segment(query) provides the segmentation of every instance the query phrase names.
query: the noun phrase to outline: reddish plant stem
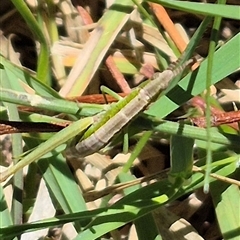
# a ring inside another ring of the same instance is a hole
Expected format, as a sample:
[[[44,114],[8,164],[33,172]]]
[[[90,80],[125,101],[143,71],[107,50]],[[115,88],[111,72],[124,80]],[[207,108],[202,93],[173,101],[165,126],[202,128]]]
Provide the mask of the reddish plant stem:
[[[224,111],[212,106],[210,107],[211,113],[211,126],[215,127],[223,124],[227,124],[231,127],[239,131],[238,122],[240,122],[240,109],[239,111],[235,111],[225,112]],[[193,98],[189,101],[190,105],[197,108],[199,111],[200,109],[201,114],[205,114],[206,104],[203,98],[197,96]],[[204,116],[200,116],[198,117],[194,117],[190,118],[193,123],[200,127],[206,128],[206,117]]]

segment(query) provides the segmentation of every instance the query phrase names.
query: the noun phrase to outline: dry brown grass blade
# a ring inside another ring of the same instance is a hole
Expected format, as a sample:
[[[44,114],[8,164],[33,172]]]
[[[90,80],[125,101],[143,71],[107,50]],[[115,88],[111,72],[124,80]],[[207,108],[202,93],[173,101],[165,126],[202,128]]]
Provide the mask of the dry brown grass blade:
[[[217,113],[211,116],[211,125],[212,127],[216,127],[224,124],[228,124],[231,127],[237,130],[239,130],[238,125],[237,123],[240,122],[240,111],[233,111],[229,112]],[[195,124],[200,127],[206,128],[207,123],[206,122],[206,117],[195,117],[190,120]]]
[[[70,124],[68,123],[63,123],[65,124],[59,123],[54,123],[56,124],[51,123],[47,123],[41,122],[43,123],[36,122],[32,122],[8,121],[0,120],[0,135],[7,134],[17,133],[36,132],[56,132],[61,130],[68,125]]]
[[[120,72],[115,63],[112,56],[108,56],[105,62],[106,65],[109,70],[123,93],[130,93],[131,91],[131,87],[130,89],[129,85],[125,79],[123,74]]]
[[[125,12],[119,12],[113,9],[108,9],[101,19],[100,19],[96,28],[92,32],[90,37],[77,59],[70,73],[66,82],[60,91],[60,95],[65,96],[69,96],[73,95],[77,96],[82,94],[86,88],[99,67],[99,66],[117,35],[130,17],[129,13]]]

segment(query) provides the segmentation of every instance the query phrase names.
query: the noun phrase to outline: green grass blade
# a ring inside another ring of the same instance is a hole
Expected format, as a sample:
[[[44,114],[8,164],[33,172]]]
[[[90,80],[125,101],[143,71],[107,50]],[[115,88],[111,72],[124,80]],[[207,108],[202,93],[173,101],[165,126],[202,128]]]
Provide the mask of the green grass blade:
[[[0,200],[1,198],[0,204],[1,202],[0,215],[1,220],[0,223],[0,229],[5,227],[10,226],[13,224],[12,218],[8,208],[4,193],[3,188],[4,187],[0,186]],[[1,237],[1,233],[0,235]]]
[[[126,172],[125,173],[129,171],[132,166],[133,162],[141,152],[143,148],[146,144],[146,143],[149,139],[152,134],[152,131],[148,131],[146,132],[145,132],[138,142],[135,148],[134,149],[134,150],[126,163],[123,167],[122,172]]]
[[[47,159],[43,159],[37,162],[40,169],[43,174],[43,177],[50,191],[56,202],[58,202],[65,214],[70,213],[85,211],[87,210],[86,204],[81,192],[75,181],[67,163],[64,157],[60,154],[57,154],[52,157]],[[79,232],[80,226],[78,222],[75,226]]]
[[[82,196],[79,188],[76,183],[64,157],[60,154],[54,154],[51,158],[39,160],[38,164],[42,172],[43,172],[43,176],[49,188],[50,188],[56,199],[60,203],[62,202],[61,206],[65,213],[71,213],[79,211],[83,211],[87,209],[86,208],[85,202]]]
[[[14,224],[21,224],[22,222],[22,218],[23,208],[22,204],[23,192],[23,173],[24,172],[20,171],[15,175],[14,174],[13,183],[14,189],[12,202],[12,206],[11,213],[13,218]],[[22,146],[22,135],[20,134],[15,134],[11,136],[12,141],[12,145],[13,163],[16,164],[20,160],[16,157],[21,155],[23,151]],[[8,119],[11,121],[20,121],[17,106],[13,104],[7,103],[6,102],[2,104],[8,109]],[[11,81],[9,81],[9,79],[4,80],[6,81],[1,81],[1,86],[8,88],[11,88]]]
[[[92,118],[90,117],[75,122],[66,128],[55,134],[53,137],[39,145],[38,147],[26,156],[20,161],[15,165],[9,168],[4,172],[0,174],[0,181],[2,181],[8,177],[32,162],[38,160],[46,154],[57,147],[66,142],[70,139],[74,137],[78,134],[83,131],[91,124],[92,124]]]
[[[128,0],[116,0],[113,5],[109,8],[98,22],[98,25],[92,33],[91,36],[85,45],[82,52],[76,61],[75,65],[71,71],[65,86],[61,89],[60,93],[64,92],[69,96],[73,96],[80,95],[81,93],[86,87],[95,73],[103,59],[106,53],[109,49],[117,35],[121,30],[129,18],[130,14],[133,9],[134,4]],[[68,87],[71,86],[71,89]]]
[[[160,236],[156,227],[155,222],[153,218],[152,213],[150,213],[140,218],[135,220],[134,222],[136,229],[137,235],[139,240],[146,240],[144,239],[153,240],[161,240]],[[150,231],[146,231],[146,229],[151,229]],[[160,238],[157,238],[158,237]]]
[[[24,92],[15,91],[8,89],[4,88],[0,88],[0,101],[18,104],[25,105],[23,106],[35,107],[55,112],[72,114],[82,116],[90,116],[98,113],[103,110],[104,110],[104,106],[102,105],[82,103],[78,103],[61,99],[42,97],[38,95],[29,94]]]
[[[240,192],[238,187],[234,185],[230,185],[218,182],[211,184],[210,187],[211,193],[215,207],[215,209],[219,225],[224,239],[227,239],[236,240],[239,238],[240,234],[240,224],[239,226],[240,220]],[[227,216],[227,221],[226,219]]]
[[[222,233],[224,239],[238,239],[240,232],[239,221],[240,223],[240,217],[239,213],[240,211],[239,207],[240,197],[239,187],[235,185],[227,183],[217,181],[210,184],[210,192],[212,197],[219,226]],[[239,174],[240,172],[238,167],[239,163],[239,154],[234,156],[228,157],[224,154],[219,153],[214,155],[216,160],[211,165],[212,171],[217,168],[219,169],[218,174],[221,176],[227,176],[233,179],[239,179]]]
[[[95,223],[94,228],[88,228],[84,231],[84,235],[80,234],[76,239],[94,239],[101,235],[125,224],[126,222],[134,220],[144,215],[157,208],[168,200],[168,198],[165,194],[168,192],[172,196],[173,192],[172,185],[166,180],[163,180],[141,188],[125,197],[109,208],[103,208],[95,210],[60,216],[56,218],[47,219],[35,223],[18,225],[11,227],[1,228],[0,237],[15,236],[27,230],[34,230],[46,227],[54,226],[68,222],[88,220],[93,217],[93,218],[100,217]],[[174,196],[173,200],[198,188],[203,186],[203,175],[199,173],[194,173],[192,177],[192,183],[183,187],[181,191],[177,192]],[[212,167],[212,172],[222,175],[230,175],[236,168],[236,161],[231,163],[229,161],[220,171],[218,166]],[[204,160],[200,163],[204,164]],[[160,196],[157,200],[156,198]],[[90,231],[94,229],[95,231]]]
[[[150,129],[157,132],[165,133],[169,135],[179,135],[185,137],[207,141],[206,133],[206,129],[201,128],[182,123],[173,122],[169,121],[155,121],[155,123],[141,119],[140,121],[136,120],[135,125],[139,128],[146,130]],[[239,145],[240,137],[234,134],[220,133],[217,129],[211,128],[211,134],[215,136],[214,137],[212,141],[219,144],[226,145],[230,148],[237,149],[239,149]]]
[[[40,52],[38,57],[37,72],[37,78],[41,80],[44,84],[49,82],[49,76],[50,71],[49,66],[49,52],[46,40],[41,28],[31,12],[25,2],[21,0],[12,0],[12,2],[23,18],[30,29],[34,34],[37,38],[40,43]]]
[[[181,105],[193,97],[203,92],[206,88],[206,83],[202,80],[206,77],[207,62],[205,59],[201,64],[199,69],[190,75],[190,74],[183,78],[181,82],[173,89],[168,92],[167,95],[162,97],[154,103],[146,113],[150,115],[162,118],[164,117],[176,109]],[[237,34],[218,50],[214,53],[214,60],[212,80],[212,84],[216,83],[237,70],[240,66],[239,59],[239,51],[235,51],[239,48],[240,34]],[[226,61],[224,56],[231,56],[231,61]]]
[[[60,98],[59,94],[51,88],[47,86],[47,85],[43,83],[34,76],[36,74],[28,70],[20,67],[12,63],[0,54],[0,62],[1,66],[0,71],[1,71],[0,78],[1,76],[1,81],[5,81],[5,78],[3,74],[5,72],[9,79],[13,84],[11,89],[13,90],[20,91],[24,91],[23,84],[32,88],[36,91],[36,93],[42,96]]]
[[[169,175],[169,180],[173,182],[175,181],[179,181],[179,179],[187,180],[191,177],[192,173],[193,161],[193,151],[194,139],[188,138],[178,135],[173,135],[172,137],[171,135],[170,146],[170,155],[171,165]]]
[[[206,141],[207,147],[207,166],[208,166],[206,170],[205,179],[204,191],[208,192],[209,186],[209,175],[211,172],[210,166],[212,159],[211,143],[212,141],[213,136],[211,134],[210,130],[211,126],[211,122],[210,117],[211,119],[210,100],[210,96],[211,90],[210,88],[212,84],[213,62],[214,55],[215,49],[217,45],[218,39],[218,34],[220,30],[220,26],[222,17],[215,17],[214,20],[210,41],[208,55],[208,61],[206,79],[206,104],[207,106],[206,111],[207,131],[207,143]],[[226,0],[218,0],[219,4],[225,4]]]
[[[192,13],[205,15],[212,16],[216,16],[233,19],[240,20],[240,7],[236,5],[227,5],[219,4],[201,3],[197,3],[186,1],[166,0],[153,0],[155,1],[150,0],[150,2],[153,2],[158,3],[166,7]]]

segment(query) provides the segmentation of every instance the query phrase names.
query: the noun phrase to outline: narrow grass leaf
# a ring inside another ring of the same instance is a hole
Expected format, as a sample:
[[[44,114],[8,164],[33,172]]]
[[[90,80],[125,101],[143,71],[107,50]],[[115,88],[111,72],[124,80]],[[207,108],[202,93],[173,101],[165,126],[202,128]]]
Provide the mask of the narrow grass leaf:
[[[37,38],[37,39],[40,43],[40,52],[38,57],[37,72],[37,77],[44,83],[48,83],[50,78],[50,70],[49,65],[50,67],[49,60],[49,52],[47,44],[47,42],[40,26],[24,1],[18,0],[12,0],[12,2],[23,18],[30,29]]]
[[[169,180],[175,182],[173,181],[177,181],[180,179],[187,180],[191,177],[192,173],[193,161],[193,151],[194,139],[184,137],[180,135],[174,135],[171,137],[170,144],[170,157],[171,165],[169,175],[170,179]]]
[[[38,160],[47,153],[64,143],[86,129],[92,122],[92,118],[86,118],[75,122],[66,128],[55,134],[53,137],[39,145],[39,147],[34,150],[26,156],[14,166],[10,167],[4,172],[0,174],[0,182],[5,180],[8,177],[32,162]]]
[[[13,193],[12,204],[11,213],[15,224],[21,224],[22,222],[23,206],[22,207],[23,195],[23,173],[24,172],[20,171],[13,177]],[[12,145],[12,149],[13,161],[15,165],[20,160],[16,158],[16,157],[21,155],[23,151],[22,142],[22,135],[20,134],[13,134],[15,135],[11,135]],[[11,121],[20,121],[17,106],[13,104],[4,102],[3,104],[8,110],[8,119]],[[11,81],[8,80],[10,79],[6,79],[6,81],[1,81],[1,86],[5,87],[6,88],[11,88],[12,86]]]
[[[141,118],[141,122],[136,120],[135,124],[136,123],[138,127],[144,129],[144,130],[149,129],[150,129],[157,132],[165,133],[171,135],[179,135],[185,137],[202,140],[206,141],[207,140],[206,135],[206,129],[188,125],[189,124],[182,124],[174,122],[168,121],[157,121],[153,122],[149,121],[142,121],[142,119]],[[211,134],[215,135],[214,136],[213,142],[221,144],[226,145],[231,149],[239,149],[239,144],[240,138],[238,135],[228,134],[223,134],[216,130],[218,129],[211,129]]]
[[[172,185],[166,180],[162,180],[141,188],[133,193],[126,196],[109,208],[103,208],[95,210],[59,216],[56,218],[46,219],[35,223],[18,225],[10,227],[1,228],[0,237],[15,236],[27,230],[34,230],[66,223],[68,222],[81,221],[86,221],[93,217],[101,216],[100,220],[98,220],[99,225],[95,225],[99,228],[86,228],[84,235],[85,239],[94,239],[98,236],[102,236],[103,234],[123,225],[127,222],[134,220],[150,212],[166,202],[167,200],[166,195],[156,201],[152,200],[167,192],[172,196],[174,189],[172,189]],[[192,183],[186,186],[183,186],[182,190],[176,193],[172,199],[173,200],[198,188],[203,186],[203,174],[199,173],[194,173],[192,176]],[[212,171],[217,174],[223,174],[230,175],[236,168],[236,163],[234,163],[225,165],[223,173],[223,168],[219,169],[218,167],[213,168]],[[81,234],[76,239],[83,239]],[[122,222],[118,222],[121,218]],[[112,220],[114,224],[110,224]],[[103,226],[104,222],[107,224]],[[90,230],[97,230],[96,232]],[[140,213],[137,216],[136,213]]]
[[[62,99],[58,99],[51,97],[44,97],[37,95],[30,94],[23,92],[16,91],[9,89],[4,88],[0,88],[0,100],[4,102],[8,102],[13,103],[24,105],[24,106],[35,107],[56,112],[63,113],[67,113],[82,116],[91,116],[98,113],[104,109],[104,106],[95,104],[79,103]]]
[[[205,3],[199,3],[171,0],[156,0],[152,1],[152,0],[150,1],[153,2],[161,4],[166,7],[167,7],[192,13],[205,15],[212,16],[219,16],[221,17],[233,19],[240,20],[240,7],[236,5],[229,5]]]
[[[203,92],[206,88],[206,83],[202,80],[206,78],[207,60],[204,60],[201,64],[199,69],[183,78],[177,86],[168,92],[166,96],[163,96],[152,105],[149,110],[146,111],[147,114],[158,117],[162,118],[164,117],[176,109],[181,105],[193,97]],[[240,67],[239,56],[239,52],[235,50],[239,48],[240,34],[237,34],[218,50],[214,53],[214,60],[212,80],[212,84],[217,83],[225,77],[236,71]],[[231,55],[231,61],[225,61],[225,56]]]
[[[35,77],[34,78],[34,73],[29,70],[20,67],[14,64],[9,61],[4,57],[0,54],[0,63],[2,66],[2,68],[0,68],[1,73],[5,70],[8,77],[11,82],[13,82],[12,87],[13,90],[22,91],[24,90],[23,85],[23,83],[32,88],[36,91],[36,93],[42,96],[49,97],[51,97],[60,98],[59,94],[51,88],[47,86],[47,85],[43,83]],[[5,75],[0,74],[1,80],[5,82],[4,76]]]
[[[13,224],[12,218],[8,208],[4,193],[3,187],[0,184],[0,206],[1,204],[0,213],[0,220],[1,218],[0,225],[0,229],[11,225]]]
[[[212,157],[211,144],[213,136],[212,136],[210,131],[211,123],[211,119],[210,121],[211,116],[210,103],[210,97],[211,89],[210,89],[212,81],[213,63],[213,61],[215,49],[217,45],[218,39],[218,35],[220,28],[221,21],[222,17],[215,16],[213,24],[213,27],[211,31],[211,35],[210,40],[208,54],[208,60],[206,76],[206,112],[207,132],[207,143],[206,141],[207,147],[207,167],[205,175],[205,178],[204,191],[207,192],[209,191],[209,175],[211,172],[210,163],[211,165]],[[225,4],[226,0],[219,0],[218,3]]]
[[[67,163],[65,159],[62,154],[58,154],[46,160],[45,158],[37,162],[38,165],[43,174],[44,179],[55,200],[61,207],[66,214],[69,213],[79,212],[87,210],[86,205],[81,192],[75,181]],[[79,232],[81,226],[77,222],[75,226]]]
[[[85,45],[81,53],[77,59],[63,88],[61,89],[60,94],[66,96],[74,96],[81,95],[90,81],[93,76],[104,58],[106,53],[118,34],[122,29],[125,24],[129,18],[134,5],[131,1],[127,0],[116,0],[113,4],[105,13],[99,21],[97,26],[92,33],[91,36]]]
[[[138,240],[146,240],[144,239],[152,240],[156,240],[158,236],[159,237],[161,237],[160,236],[155,224],[155,222],[153,218],[152,213],[151,213],[144,215],[144,216],[137,219],[134,222],[137,234]],[[149,231],[146,231],[146,229],[149,229]],[[159,238],[159,240],[162,239],[160,238]]]
[[[212,195],[214,206],[215,204],[215,209],[219,225],[224,239],[228,239],[235,240],[239,239],[240,233],[240,224],[239,226],[240,220],[240,194],[239,187],[232,185],[224,184],[220,182],[215,182],[217,183],[210,184],[211,195]]]

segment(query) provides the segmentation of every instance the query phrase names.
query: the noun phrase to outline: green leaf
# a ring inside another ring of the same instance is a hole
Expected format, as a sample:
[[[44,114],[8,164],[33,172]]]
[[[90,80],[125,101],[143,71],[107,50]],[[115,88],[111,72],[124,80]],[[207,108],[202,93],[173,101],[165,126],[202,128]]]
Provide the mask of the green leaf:
[[[219,4],[201,3],[197,3],[186,1],[166,0],[153,0],[155,1],[150,0],[150,2],[153,2],[158,3],[166,7],[192,13],[205,15],[212,16],[219,16],[221,17],[233,19],[240,20],[240,7],[236,5],[223,5]]]
[[[240,194],[239,187],[235,185],[231,185],[222,183],[223,182],[216,182],[212,184],[210,184],[210,188],[213,201],[219,225],[224,239],[228,239],[235,240],[239,239],[240,233],[240,198]],[[238,172],[239,174],[239,169]]]
[[[169,175],[170,179],[175,181],[176,179],[177,181],[180,179],[187,180],[191,177],[192,173],[193,161],[193,151],[194,139],[188,138],[178,135],[174,135],[171,137],[170,144],[170,149],[171,165]]]
[[[43,174],[43,176],[48,188],[52,194],[56,202],[58,202],[61,207],[65,213],[71,213],[83,211],[87,210],[86,204],[81,192],[75,181],[67,163],[64,157],[60,154],[55,155],[47,160],[43,159],[37,162],[40,169]],[[80,226],[81,225],[77,224],[78,231],[80,230]]]
[[[39,24],[24,1],[18,0],[12,0],[12,2],[23,18],[30,29],[34,34],[37,38],[40,43],[40,51],[38,59],[37,70],[37,77],[44,83],[48,83],[49,81],[49,74],[50,70],[49,66],[49,52],[47,42],[44,35],[40,25]]]
[[[20,67],[14,64],[9,61],[3,56],[0,53],[0,65],[1,63],[3,67],[4,68],[0,69],[0,80],[3,81],[7,81],[4,74],[8,77],[8,79],[12,84],[12,90],[20,91],[24,91],[23,84],[34,89],[38,95],[47,97],[56,98],[60,98],[59,94],[51,88],[42,82],[34,76],[34,72],[32,72],[29,70]]]
[[[162,118],[169,114],[191,98],[203,92],[206,88],[206,83],[202,80],[206,78],[207,64],[207,59],[201,63],[200,68],[196,70],[192,73],[183,78],[177,86],[168,92],[166,96],[163,96],[152,105],[149,110],[146,111],[147,114],[158,117]],[[215,52],[213,66],[212,84],[217,83],[225,77],[236,71],[240,67],[239,56],[239,52],[235,49],[239,49],[240,33],[239,33],[231,39],[224,45],[220,49]],[[231,56],[231,61],[226,61],[226,56]]]
[[[1,218],[0,225],[0,229],[8,226],[12,225],[13,223],[10,212],[9,211],[6,200],[4,194],[3,188],[4,187],[0,186],[0,206],[1,204],[0,213],[0,220]],[[0,235],[1,237],[1,233]]]
[[[8,177],[29,164],[34,161],[38,160],[47,153],[51,151],[62,144],[66,142],[70,139],[74,137],[78,134],[85,130],[92,122],[92,118],[87,118],[79,120],[73,123],[69,126],[57,133],[52,137],[48,140],[42,143],[34,150],[26,156],[20,161],[15,165],[7,169],[7,171],[0,174],[0,181],[2,181]]]

